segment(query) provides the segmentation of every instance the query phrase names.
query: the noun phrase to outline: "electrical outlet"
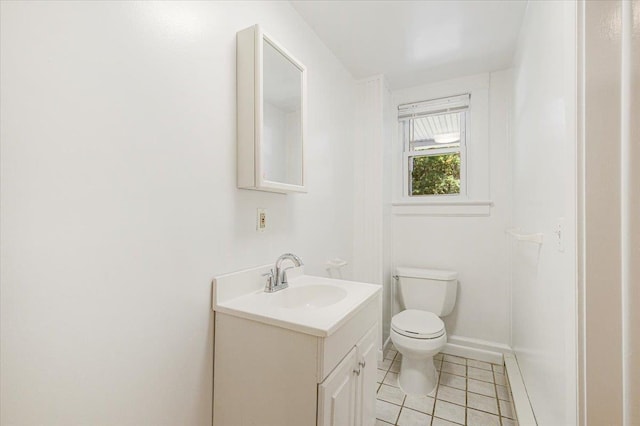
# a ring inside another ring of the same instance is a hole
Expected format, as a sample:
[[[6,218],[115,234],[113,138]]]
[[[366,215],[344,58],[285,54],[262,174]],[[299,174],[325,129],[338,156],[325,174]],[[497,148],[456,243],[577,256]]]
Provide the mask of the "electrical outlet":
[[[257,211],[257,220],[256,227],[257,231],[262,232],[264,232],[267,228],[267,210],[265,209],[258,208]]]

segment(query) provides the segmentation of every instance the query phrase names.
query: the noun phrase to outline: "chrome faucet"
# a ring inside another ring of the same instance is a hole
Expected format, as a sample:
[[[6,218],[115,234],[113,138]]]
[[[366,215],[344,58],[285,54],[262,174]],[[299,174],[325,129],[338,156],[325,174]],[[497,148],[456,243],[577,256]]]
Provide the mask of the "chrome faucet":
[[[288,287],[287,270],[296,267],[303,266],[303,262],[297,255],[290,253],[285,253],[278,258],[275,264],[275,275],[273,269],[269,272],[262,275],[268,277],[266,286],[265,287],[265,292],[275,292],[284,289]],[[289,260],[293,262],[294,266],[290,266],[286,268],[282,268],[282,264],[285,260]]]

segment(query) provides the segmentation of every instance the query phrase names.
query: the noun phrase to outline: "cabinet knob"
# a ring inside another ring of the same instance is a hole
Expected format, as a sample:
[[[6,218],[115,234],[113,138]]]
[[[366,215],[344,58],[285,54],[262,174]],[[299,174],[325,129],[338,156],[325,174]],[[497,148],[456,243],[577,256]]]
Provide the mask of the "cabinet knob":
[[[361,371],[359,367],[358,369],[354,369],[353,372],[357,375],[359,376]]]
[[[360,363],[359,361],[359,365],[361,368],[365,368],[366,364],[366,361],[361,361]]]

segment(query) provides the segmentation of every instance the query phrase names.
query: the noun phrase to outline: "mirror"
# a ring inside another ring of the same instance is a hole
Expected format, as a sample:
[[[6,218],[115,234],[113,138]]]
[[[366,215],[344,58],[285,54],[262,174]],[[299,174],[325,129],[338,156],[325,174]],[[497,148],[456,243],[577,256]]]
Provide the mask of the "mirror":
[[[265,180],[296,185],[302,185],[302,129],[301,125],[302,117],[301,113],[302,103],[301,83],[302,77],[300,69],[283,55],[269,41],[263,40],[263,175]]]
[[[256,25],[237,33],[238,147],[238,187],[275,192],[306,192],[304,171],[305,100],[306,68]]]

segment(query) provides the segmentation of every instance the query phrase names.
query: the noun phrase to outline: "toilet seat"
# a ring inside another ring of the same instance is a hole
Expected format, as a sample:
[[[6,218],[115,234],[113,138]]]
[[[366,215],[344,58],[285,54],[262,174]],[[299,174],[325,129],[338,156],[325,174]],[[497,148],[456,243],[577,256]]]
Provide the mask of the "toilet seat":
[[[412,309],[408,309],[393,316],[391,323],[391,329],[399,334],[410,338],[419,339],[434,339],[440,337],[445,334],[445,327],[443,322],[438,316],[433,313],[425,311]]]

